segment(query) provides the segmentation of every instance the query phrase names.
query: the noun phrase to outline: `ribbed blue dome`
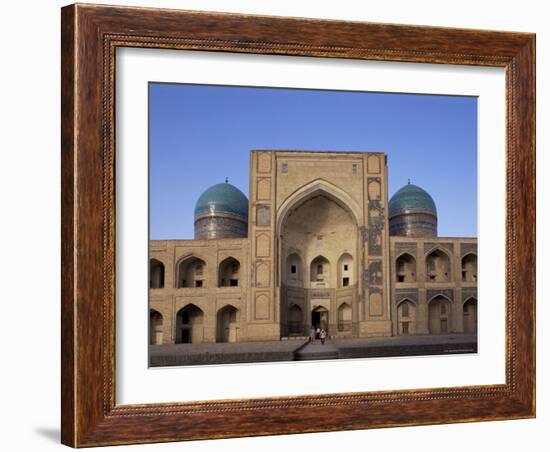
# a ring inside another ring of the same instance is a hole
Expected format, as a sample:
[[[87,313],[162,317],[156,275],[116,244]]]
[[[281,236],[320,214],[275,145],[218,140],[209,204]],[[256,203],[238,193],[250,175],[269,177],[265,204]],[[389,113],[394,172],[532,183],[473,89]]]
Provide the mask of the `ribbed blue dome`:
[[[431,196],[424,189],[412,184],[407,184],[396,192],[389,201],[389,217],[392,217],[398,214],[413,210],[430,210],[436,217],[437,215],[436,206]]]
[[[195,218],[203,214],[216,212],[234,214],[238,215],[248,220],[248,199],[241,191],[230,183],[227,182],[214,185],[207,189],[199,198],[196,203],[194,212]]]

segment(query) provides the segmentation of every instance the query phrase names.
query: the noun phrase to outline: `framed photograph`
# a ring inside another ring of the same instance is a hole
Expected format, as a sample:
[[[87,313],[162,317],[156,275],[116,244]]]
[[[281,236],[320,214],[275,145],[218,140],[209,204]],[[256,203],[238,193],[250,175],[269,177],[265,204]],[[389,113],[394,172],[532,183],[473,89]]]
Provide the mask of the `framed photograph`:
[[[523,418],[535,417],[535,38],[534,34],[76,4],[62,10],[62,443],[78,447]]]

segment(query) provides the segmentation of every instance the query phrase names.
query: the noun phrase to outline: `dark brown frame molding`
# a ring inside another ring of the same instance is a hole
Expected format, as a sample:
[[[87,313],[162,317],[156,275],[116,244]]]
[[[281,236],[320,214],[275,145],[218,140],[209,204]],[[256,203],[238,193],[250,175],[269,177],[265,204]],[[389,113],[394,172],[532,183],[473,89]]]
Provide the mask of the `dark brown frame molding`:
[[[526,418],[535,417],[535,34],[304,19],[76,4],[62,8],[62,349],[62,443],[75,447],[357,429],[397,426]],[[506,71],[506,196],[506,384],[497,385],[253,399],[118,406],[115,402],[115,171],[114,113],[115,51],[116,47],[140,47],[339,58],[504,67]],[[330,406],[331,416],[323,415]]]

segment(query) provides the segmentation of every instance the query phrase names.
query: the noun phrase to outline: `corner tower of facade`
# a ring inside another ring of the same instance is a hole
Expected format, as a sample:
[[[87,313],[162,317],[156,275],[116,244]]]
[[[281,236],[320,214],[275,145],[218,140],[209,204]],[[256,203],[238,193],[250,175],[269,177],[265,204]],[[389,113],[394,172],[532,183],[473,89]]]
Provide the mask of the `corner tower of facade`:
[[[419,187],[409,183],[397,191],[392,197],[389,202],[389,231],[391,236],[422,237],[433,237],[437,236],[437,212],[435,204],[432,197],[426,191]]]
[[[246,238],[248,229],[248,199],[239,189],[227,182],[218,184],[207,189],[199,198],[196,203],[194,213],[194,240],[234,238]]]

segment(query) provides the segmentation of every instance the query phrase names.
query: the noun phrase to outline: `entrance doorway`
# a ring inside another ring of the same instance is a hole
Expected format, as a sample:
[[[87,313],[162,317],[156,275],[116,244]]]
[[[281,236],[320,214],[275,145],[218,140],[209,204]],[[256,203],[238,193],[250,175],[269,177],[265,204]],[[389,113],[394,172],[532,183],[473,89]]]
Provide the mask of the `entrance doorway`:
[[[328,310],[321,306],[319,306],[312,310],[311,322],[312,320],[312,325],[316,328],[324,329],[327,334],[329,333],[328,326],[329,328],[329,323]]]

